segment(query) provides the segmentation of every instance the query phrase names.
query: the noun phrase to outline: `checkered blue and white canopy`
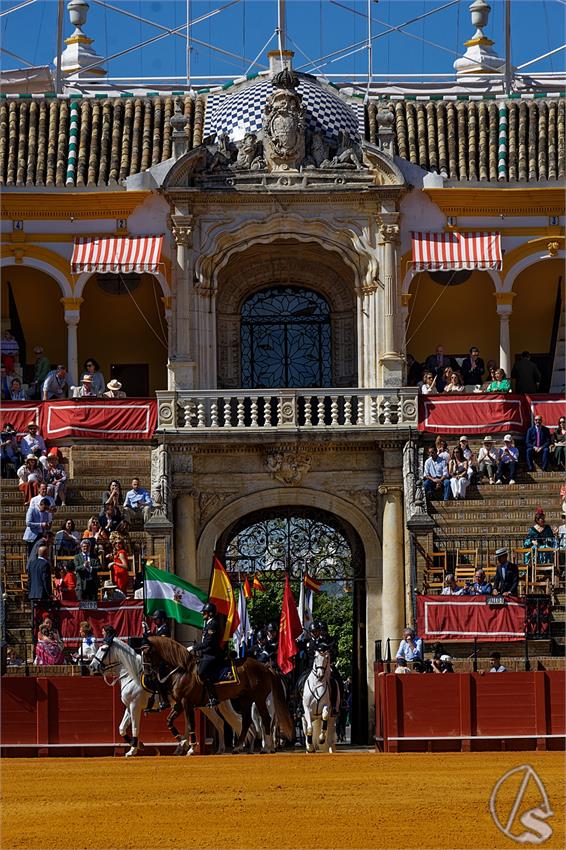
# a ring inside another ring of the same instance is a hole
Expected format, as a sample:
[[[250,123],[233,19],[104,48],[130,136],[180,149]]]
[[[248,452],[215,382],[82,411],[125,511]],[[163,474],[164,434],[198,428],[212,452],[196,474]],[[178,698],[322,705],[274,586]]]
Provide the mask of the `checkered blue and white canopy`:
[[[228,91],[212,92],[208,95],[204,131],[204,135],[227,133],[232,141],[240,141],[246,132],[257,132],[261,130],[263,111],[267,98],[273,90],[270,79],[257,79],[252,81],[237,84]],[[363,103],[348,102],[329,86],[308,77],[299,75],[300,82],[298,88],[306,108],[307,128],[322,131],[328,142],[337,142],[339,131],[344,130],[349,131],[351,139],[359,141],[363,134],[363,124],[364,120]]]

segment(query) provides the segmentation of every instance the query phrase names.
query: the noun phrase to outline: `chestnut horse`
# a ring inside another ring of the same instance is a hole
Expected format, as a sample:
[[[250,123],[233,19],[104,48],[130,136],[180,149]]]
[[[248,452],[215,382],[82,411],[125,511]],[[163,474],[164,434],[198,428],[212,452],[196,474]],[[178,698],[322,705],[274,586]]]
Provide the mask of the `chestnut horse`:
[[[271,720],[266,704],[267,697],[272,694],[277,720],[281,734],[292,741],[294,731],[293,723],[286,705],[283,689],[278,677],[268,666],[252,658],[234,660],[238,681],[215,683],[215,689],[219,700],[239,699],[242,716],[242,727],[234,752],[242,752],[251,721],[251,710],[254,702],[257,706],[264,729],[267,750],[271,750],[272,745],[270,731]],[[168,727],[178,740],[182,739],[174,723],[184,709],[186,719],[188,744],[192,746],[195,741],[194,709],[206,705],[208,698],[206,690],[197,673],[197,657],[182,645],[171,638],[156,636],[147,636],[149,661],[155,668],[163,661],[169,669],[167,680],[174,702],[173,708],[167,719]]]

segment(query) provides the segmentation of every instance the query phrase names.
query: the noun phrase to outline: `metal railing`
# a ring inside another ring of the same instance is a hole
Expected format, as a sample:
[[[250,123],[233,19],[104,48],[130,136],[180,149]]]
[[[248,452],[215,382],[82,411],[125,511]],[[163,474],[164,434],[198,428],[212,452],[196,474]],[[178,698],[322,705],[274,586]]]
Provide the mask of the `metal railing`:
[[[418,423],[418,397],[413,388],[377,389],[331,389],[300,389],[250,390],[165,391],[157,392],[158,406],[158,431],[177,430],[205,432],[230,431],[270,431],[348,429],[383,429],[416,427]]]

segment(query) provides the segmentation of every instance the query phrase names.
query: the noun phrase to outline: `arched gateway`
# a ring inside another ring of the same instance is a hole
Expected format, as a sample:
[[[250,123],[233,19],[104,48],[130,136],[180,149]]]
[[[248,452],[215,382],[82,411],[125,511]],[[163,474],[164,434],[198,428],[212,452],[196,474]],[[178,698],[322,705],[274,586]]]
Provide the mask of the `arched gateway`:
[[[336,583],[351,590],[355,707],[354,740],[365,741],[372,731],[374,641],[399,637],[406,620],[411,578],[405,574],[402,449],[418,419],[415,392],[402,387],[401,325],[396,311],[400,204],[407,185],[394,160],[387,115],[378,145],[362,141],[355,118],[357,102],[304,75],[279,74],[281,55],[270,55],[272,80],[243,81],[235,86],[204,144],[188,151],[181,113],[175,116],[172,165],[161,164],[128,181],[128,188],[159,186],[171,209],[173,280],[168,391],[157,392],[160,447],[156,449],[152,478],[170,525],[171,561],[176,572],[206,589],[214,552],[233,559],[244,557],[234,539],[260,524],[267,535],[264,557],[284,529],[289,567],[295,575],[305,559],[291,548],[298,529],[327,527],[327,538],[338,535],[349,553],[334,571]],[[269,120],[258,134],[254,114],[238,114],[238,127],[246,134],[232,137],[231,95],[246,91],[246,103],[261,102],[267,116],[272,106],[296,116],[302,87],[309,85],[334,108],[320,115],[298,122],[291,134],[297,143],[292,150],[272,145]]]

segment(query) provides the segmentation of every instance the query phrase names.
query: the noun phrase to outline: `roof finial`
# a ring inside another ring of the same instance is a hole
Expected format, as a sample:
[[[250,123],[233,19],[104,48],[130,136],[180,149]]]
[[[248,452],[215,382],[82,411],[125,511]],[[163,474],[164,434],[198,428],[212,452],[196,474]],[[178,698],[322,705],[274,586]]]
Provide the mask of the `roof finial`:
[[[89,6],[87,0],[70,0],[67,6],[71,23],[76,28],[71,36],[65,40],[66,47],[61,56],[61,70],[68,82],[84,77],[105,76],[107,72],[101,66],[104,58],[99,56],[91,46],[93,39],[87,38],[82,29],[86,22]],[[53,62],[57,66],[57,58]]]
[[[454,62],[454,67],[458,76],[483,76],[504,71],[505,61],[492,48],[494,42],[484,35],[483,29],[487,26],[491,6],[484,0],[474,0],[470,7],[472,25],[476,27],[476,31],[471,39],[465,42],[466,53]]]

